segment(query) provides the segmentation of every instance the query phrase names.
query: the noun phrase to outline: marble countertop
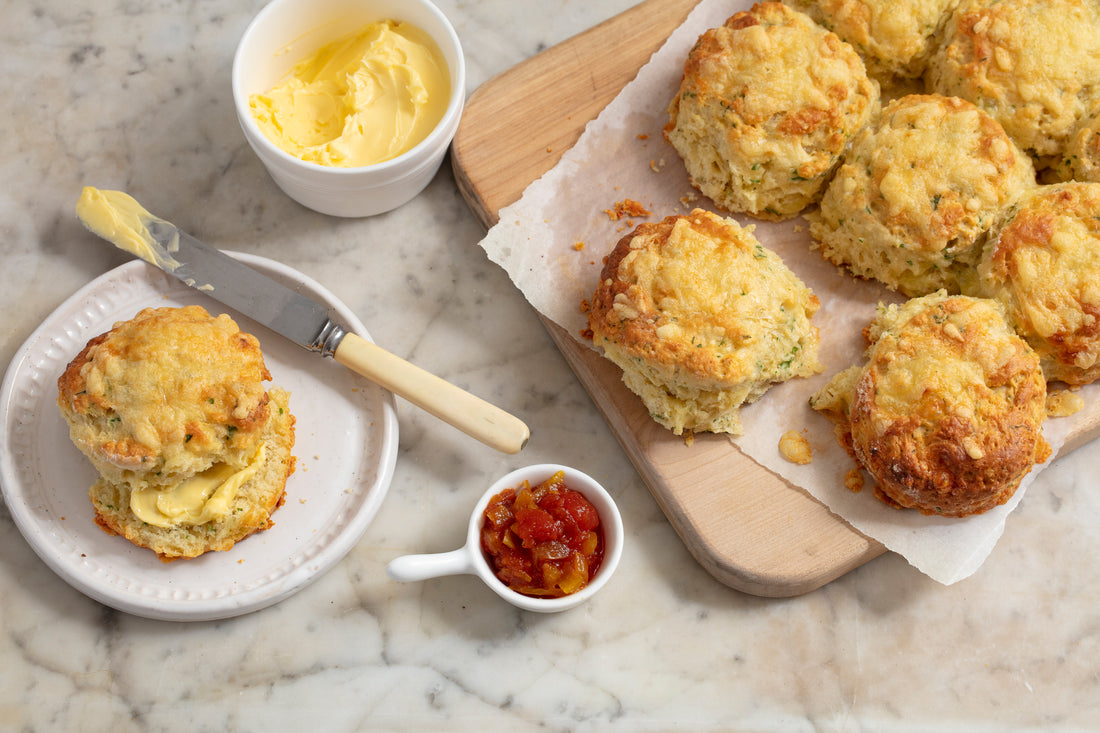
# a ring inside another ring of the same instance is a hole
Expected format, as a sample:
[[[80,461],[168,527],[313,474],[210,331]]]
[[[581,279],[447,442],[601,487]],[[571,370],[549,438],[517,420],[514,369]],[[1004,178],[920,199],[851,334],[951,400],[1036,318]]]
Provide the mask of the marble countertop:
[[[7,364],[38,324],[75,290],[129,258],[85,234],[71,212],[82,185],[123,189],[209,243],[278,260],[320,281],[357,314],[380,345],[520,416],[533,427],[532,440],[519,457],[498,454],[399,399],[400,448],[391,489],[375,520],[346,558],[299,593],[265,610],[219,622],[172,623],[119,613],[81,595],[51,571],[23,539],[5,507],[0,516],[0,730],[230,731],[371,730],[1100,731],[1100,490],[1100,451],[1094,443],[1056,461],[1031,487],[989,559],[975,575],[950,587],[936,584],[890,553],[802,597],[780,600],[752,597],[719,584],[692,559],[523,297],[477,245],[485,231],[463,201],[447,166],[416,200],[386,215],[356,221],[325,217],[290,202],[271,181],[239,131],[232,107],[228,73],[236,41],[262,2],[126,2],[17,0],[5,4],[0,40],[6,107],[0,119],[0,363]],[[402,585],[387,578],[384,566],[400,553],[445,551],[462,545],[469,508],[491,480],[523,464],[565,462],[601,479],[623,509],[627,544],[618,573],[600,595],[575,611],[545,616],[514,610],[470,575]],[[466,47],[469,92],[495,74],[631,6],[630,0],[439,0]]]

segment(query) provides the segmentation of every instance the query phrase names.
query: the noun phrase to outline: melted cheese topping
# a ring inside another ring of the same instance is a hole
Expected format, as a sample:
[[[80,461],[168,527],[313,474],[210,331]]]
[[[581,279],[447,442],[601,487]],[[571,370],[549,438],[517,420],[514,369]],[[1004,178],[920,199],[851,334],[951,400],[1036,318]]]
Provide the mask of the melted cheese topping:
[[[218,464],[174,486],[166,488],[150,487],[132,491],[130,505],[135,515],[148,524],[168,528],[184,525],[197,525],[221,519],[228,513],[230,506],[241,486],[252,477],[263,463],[265,449],[262,443],[253,460],[243,469],[237,470],[227,464]]]
[[[424,139],[444,116],[450,93],[449,71],[440,51],[428,34],[405,22],[384,21],[369,24],[358,31],[325,46],[293,67],[288,78],[265,93],[250,97],[250,109],[261,131],[280,149],[303,160],[328,166],[345,167],[372,165],[401,155]]]

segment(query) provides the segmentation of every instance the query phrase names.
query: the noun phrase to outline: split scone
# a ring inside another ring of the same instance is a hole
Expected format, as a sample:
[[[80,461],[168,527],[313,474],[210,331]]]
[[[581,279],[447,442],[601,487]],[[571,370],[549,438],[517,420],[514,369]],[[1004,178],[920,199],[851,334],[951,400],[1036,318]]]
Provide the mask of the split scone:
[[[893,507],[918,509],[922,514],[958,517],[980,514],[1009,500],[1032,467],[1048,458],[1051,450],[1040,432],[1045,415],[1046,386],[1036,353],[1008,326],[1000,304],[992,300],[938,292],[882,309],[864,333],[869,344],[866,364],[842,371],[810,399],[811,406],[836,421],[839,440],[876,481],[876,496]]]
[[[743,434],[738,408],[759,398],[772,384],[822,371],[818,358],[819,334],[810,321],[820,301],[774,253],[760,245],[749,228],[698,208],[686,216],[670,216],[657,223],[642,224],[619,241],[606,260],[587,314],[594,345],[623,370],[624,384],[641,398],[655,420],[678,435],[691,431]]]
[[[895,77],[914,79],[920,77],[937,42],[937,37],[959,0],[784,0],[788,4],[804,13],[854,47],[864,60],[869,74],[883,83]]]
[[[705,31],[687,57],[679,89],[668,107],[670,120],[663,134],[683,160],[692,184],[722,209],[772,220],[790,219],[817,199],[851,137],[879,108],[879,86],[868,78],[863,62],[851,46],[813,22],[809,17],[777,2],[763,2],[730,17],[723,26]]]
[[[1071,132],[1100,94],[1100,5],[1094,0],[965,0],[945,26],[943,42],[930,61],[926,79],[930,91],[969,99],[997,119],[1020,147],[1047,165],[1060,155]]]
[[[990,241],[978,270],[980,294],[1002,301],[1012,326],[1037,351],[1046,379],[1076,386],[1093,382],[1100,376],[1100,182],[1068,182],[1037,188],[1006,213],[990,234]]]
[[[101,476],[90,492],[98,523],[109,532],[122,535],[135,544],[154,550],[162,559],[195,556],[207,551],[228,549],[236,541],[270,525],[270,513],[281,503],[286,480],[293,469],[294,420],[289,411],[286,392],[266,389],[263,382],[270,379],[257,339],[241,331],[228,315],[212,316],[198,305],[179,308],[148,308],[89,341],[58,379],[58,403],[74,444],[88,457]]]
[[[942,288],[958,293],[960,277],[967,277],[980,258],[982,239],[998,213],[1023,192],[1036,185],[1033,164],[993,118],[967,101],[935,95],[908,95],[886,105],[879,120],[858,134],[847,157],[823,196],[819,209],[808,214],[810,233],[826,259],[860,277],[874,279],[913,298]]]

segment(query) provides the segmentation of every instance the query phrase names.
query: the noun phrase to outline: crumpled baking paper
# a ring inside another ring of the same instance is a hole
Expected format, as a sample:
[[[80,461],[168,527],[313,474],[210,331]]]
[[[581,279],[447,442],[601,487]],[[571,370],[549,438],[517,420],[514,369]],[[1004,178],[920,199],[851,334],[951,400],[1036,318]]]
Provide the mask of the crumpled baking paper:
[[[668,120],[667,107],[679,85],[684,60],[700,34],[752,3],[703,0],[631,82],[586,128],[578,142],[553,169],[528,186],[519,202],[500,210],[498,222],[480,243],[491,259],[504,268],[538,312],[578,338],[587,323],[579,305],[594,292],[604,256],[635,224],[700,207],[728,216],[692,188],[678,154],[663,140],[662,129]],[[970,576],[982,565],[1002,534],[1006,520],[1042,466],[1034,468],[1009,502],[975,518],[951,519],[892,509],[874,498],[870,476],[862,492],[854,493],[843,486],[844,476],[855,464],[835,440],[832,423],[808,407],[808,398],[839,370],[864,361],[862,331],[881,302],[899,302],[903,298],[879,285],[843,274],[812,248],[806,222],[800,218],[776,224],[735,215],[743,225],[754,225],[757,238],[776,253],[818,296],[822,305],[812,322],[820,328],[825,372],[811,379],[796,379],[770,389],[758,402],[741,409],[746,435],[732,440],[748,456],[814,496],[863,534],[875,539],[939,583],[950,584]],[[809,437],[815,457],[809,465],[794,465],[780,456],[778,449],[779,436],[792,428]],[[1073,417],[1048,420],[1044,432],[1055,456],[1074,424]],[[607,212],[626,199],[641,203],[651,216],[615,218]],[[1087,387],[1080,392],[1086,400],[1100,397]]]

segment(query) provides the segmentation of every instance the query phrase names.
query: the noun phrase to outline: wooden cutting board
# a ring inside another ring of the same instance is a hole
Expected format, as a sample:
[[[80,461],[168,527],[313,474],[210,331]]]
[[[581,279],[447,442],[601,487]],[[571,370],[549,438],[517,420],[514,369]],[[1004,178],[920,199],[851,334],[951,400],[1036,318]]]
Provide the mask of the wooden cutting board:
[[[550,321],[543,320],[547,330],[591,396],[679,536],[697,561],[721,583],[756,596],[789,597],[812,591],[885,552],[883,545],[857,532],[818,501],[747,457],[723,435],[699,434],[691,447],[652,420],[641,401],[623,386],[620,369],[583,346]],[[496,223],[499,210],[519,199],[527,185],[549,170],[577,140],[585,127],[621,90],[687,16],[698,0],[647,0],[604,23],[544,51],[486,82],[470,96],[452,147],[452,166],[462,195],[487,228]],[[1093,404],[1087,424],[1093,427],[1072,435],[1062,450],[1063,455],[1100,433],[1100,404]]]

